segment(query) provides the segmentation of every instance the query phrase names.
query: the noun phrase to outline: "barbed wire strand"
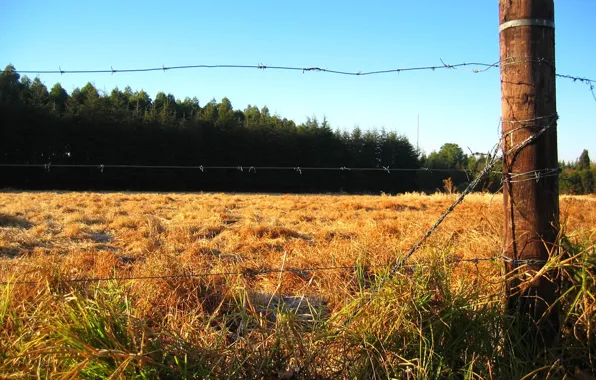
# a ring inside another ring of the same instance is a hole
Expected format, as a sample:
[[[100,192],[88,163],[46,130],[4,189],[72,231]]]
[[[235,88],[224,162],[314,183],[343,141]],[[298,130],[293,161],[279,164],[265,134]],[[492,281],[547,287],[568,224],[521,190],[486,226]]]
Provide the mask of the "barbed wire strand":
[[[469,70],[474,73],[482,73],[494,68],[512,64],[531,63],[547,64],[554,67],[554,62],[550,62],[540,58],[530,57],[509,57],[502,62],[498,61],[494,63],[470,62],[465,62],[454,64],[449,64],[440,58],[441,65],[435,65],[368,71],[351,71],[337,70],[316,66],[307,67],[289,66],[279,66],[259,64],[255,65],[229,64],[206,64],[171,66],[152,67],[148,68],[114,69],[112,65],[109,69],[71,70],[63,70],[60,65],[58,70],[15,70],[16,73],[23,74],[98,74],[107,73],[111,74],[120,73],[131,73],[165,71],[192,69],[251,69],[268,70],[299,71],[303,73],[310,72],[318,72],[348,76],[367,76],[406,72],[421,71],[434,71],[442,69],[465,69],[468,67],[481,67],[481,68]],[[596,101],[596,95],[594,91],[594,84],[596,84],[596,80],[583,77],[565,74],[555,74],[556,77],[570,80],[587,84],[594,100]]]
[[[431,173],[435,172],[446,173],[465,173],[469,181],[471,175],[478,172],[478,168],[468,169],[462,169],[454,168],[450,169],[442,168],[430,168],[426,167],[416,168],[390,168],[389,166],[380,168],[370,167],[357,167],[353,168],[343,167],[329,167],[271,166],[207,166],[177,165],[126,165],[120,164],[116,165],[106,164],[24,164],[0,163],[0,168],[43,168],[47,171],[51,171],[51,168],[93,168],[98,169],[100,173],[104,173],[104,169],[128,169],[185,170],[199,170],[203,173],[208,170],[234,170],[256,174],[258,169],[260,171],[265,171],[269,170],[274,171],[292,171],[302,174],[302,171],[345,171],[364,172],[368,171],[377,172],[426,172]],[[563,170],[559,168],[554,168],[550,169],[544,169],[523,173],[515,173],[515,177],[526,176],[531,176],[522,180],[513,180],[508,182],[522,182],[528,180],[534,180],[563,174]],[[471,154],[484,157],[490,155],[490,153],[474,152]],[[487,172],[493,175],[503,175],[502,171],[495,170]],[[569,179],[561,176],[559,180],[568,181]]]
[[[433,71],[441,69],[451,69],[465,67],[482,67],[488,69],[499,66],[499,62],[490,64],[477,62],[465,62],[454,64],[446,64],[441,60],[443,64],[435,65],[421,66],[369,71],[350,71],[330,69],[318,66],[303,67],[299,66],[280,66],[259,64],[255,65],[229,64],[203,64],[191,65],[167,66],[144,68],[118,69],[111,68],[107,69],[73,70],[63,70],[60,66],[58,70],[14,70],[20,74],[103,74],[128,73],[166,71],[190,69],[250,69],[291,71],[310,72],[319,72],[342,75],[353,76],[364,76],[415,71]]]
[[[467,169],[463,169],[431,168],[427,167],[413,168],[391,168],[390,166],[376,167],[348,167],[344,166],[338,167],[314,167],[292,166],[256,166],[250,165],[228,166],[164,165],[147,165],[125,164],[55,164],[51,163],[41,164],[24,164],[0,163],[0,167],[26,168],[26,167],[50,169],[51,168],[96,168],[102,171],[109,168],[118,169],[132,168],[133,169],[162,169],[185,170],[200,170],[203,172],[207,170],[233,170],[253,172],[256,174],[256,170],[263,170],[314,171],[373,171],[396,172],[422,171],[433,172],[463,172],[470,173],[474,171]]]
[[[507,123],[520,123],[533,122],[547,118],[551,119],[549,123],[544,126],[537,132],[516,145],[505,151],[505,140],[509,134],[504,134],[502,138],[495,146],[492,151],[491,157],[484,168],[477,176],[466,188],[452,205],[444,212],[430,229],[425,233],[421,239],[414,244],[410,250],[395,266],[394,270],[399,269],[419,248],[432,234],[439,226],[442,222],[455,208],[478,184],[485,175],[494,167],[501,157],[505,157],[513,153],[516,153],[533,142],[547,130],[555,125],[558,118],[557,113],[544,117],[539,117],[529,120],[508,120],[502,121],[498,124]],[[499,148],[503,149],[502,156],[497,155]],[[556,170],[559,174],[559,168],[555,169],[542,169],[548,171]],[[534,176],[533,181],[539,179],[534,170]],[[507,180],[512,173],[505,173]],[[521,175],[525,175],[529,173],[518,173]]]
[[[504,182],[513,183],[517,183],[529,181],[537,181],[537,182],[541,179],[551,177],[559,176],[562,171],[560,168],[553,168],[549,169],[542,169],[534,170],[526,172],[518,173],[508,173],[504,174]]]
[[[485,166],[481,172],[476,177],[464,190],[460,195],[437,220],[432,227],[428,229],[421,239],[417,241],[403,258],[394,266],[393,270],[396,271],[404,265],[407,261],[437,229],[444,220],[464,199],[469,193],[475,189],[485,175],[489,173],[499,160],[498,151],[501,146],[500,142],[495,145]]]
[[[265,274],[292,273],[311,272],[341,270],[348,270],[384,268],[391,268],[393,264],[377,264],[375,265],[357,265],[335,266],[318,267],[296,268],[285,268],[275,269],[271,268],[261,269],[255,269],[247,268],[242,270],[234,271],[204,272],[170,275],[125,276],[99,277],[90,277],[63,279],[58,280],[58,282],[65,283],[82,283],[108,281],[135,281],[148,280],[171,279],[186,279],[206,277],[221,277],[238,275],[243,276],[253,276]],[[468,259],[454,258],[447,261],[452,264],[467,263],[472,263],[477,264],[481,262],[498,261],[500,257],[477,257]],[[3,281],[0,285],[39,285],[45,283],[44,281]],[[425,263],[403,265],[404,268],[412,268],[428,266],[431,264]]]
[[[23,74],[100,74],[105,73],[109,74],[166,71],[190,69],[248,69],[293,71],[308,72],[318,72],[351,76],[364,76],[416,71],[433,71],[441,69],[455,69],[469,67],[483,67],[472,71],[475,73],[480,73],[504,65],[526,63],[541,63],[553,65],[553,63],[540,59],[529,57],[509,57],[504,62],[498,61],[493,63],[473,62],[464,62],[453,64],[449,64],[440,58],[441,65],[433,65],[409,67],[368,71],[352,71],[329,69],[324,67],[316,66],[305,67],[299,66],[282,66],[258,64],[254,65],[230,64],[202,64],[190,65],[168,66],[163,65],[159,67],[121,69],[114,69],[112,65],[109,69],[69,70],[64,70],[60,67],[56,70],[15,70],[16,73]],[[557,77],[590,84],[596,83],[596,80],[583,77],[564,74],[556,74]],[[515,61],[515,59],[522,59],[526,61]]]
[[[533,142],[547,130],[553,126],[554,126],[558,119],[558,114],[557,113],[547,116],[547,118],[551,119],[549,123],[534,134],[530,136],[518,144],[505,151],[503,148],[503,154],[505,156],[518,152]],[[534,120],[510,121],[504,121],[507,122],[530,122],[540,120],[546,118],[544,117],[539,117]],[[510,133],[518,129],[515,129],[504,134],[503,139],[512,134]],[[503,147],[505,147],[504,140],[501,141]],[[526,128],[530,126],[524,126],[519,128]]]

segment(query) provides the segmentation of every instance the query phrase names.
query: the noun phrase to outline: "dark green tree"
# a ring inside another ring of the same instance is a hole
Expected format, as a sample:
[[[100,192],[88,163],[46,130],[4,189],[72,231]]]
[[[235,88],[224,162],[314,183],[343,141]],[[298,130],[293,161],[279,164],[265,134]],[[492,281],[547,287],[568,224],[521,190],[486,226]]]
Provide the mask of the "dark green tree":
[[[217,106],[217,119],[215,123],[216,127],[226,130],[231,130],[238,126],[238,121],[234,112],[231,101],[225,96]]]
[[[467,165],[467,157],[457,143],[447,143],[441,146],[439,152],[433,152],[428,156],[426,165],[428,168],[447,169],[464,169]]]
[[[28,97],[30,104],[35,108],[41,109],[45,109],[48,105],[49,99],[49,93],[46,86],[42,83],[40,79],[36,77],[31,83],[28,89],[29,94]]]
[[[22,101],[23,91],[23,84],[19,81],[20,75],[16,71],[15,67],[10,63],[0,74],[0,102],[9,104],[12,103],[17,103]]]
[[[201,120],[205,122],[215,123],[217,121],[218,117],[218,108],[215,99],[213,99],[208,103],[201,109],[200,116],[200,120]]]
[[[65,112],[66,106],[69,96],[65,89],[63,89],[60,83],[56,83],[50,91],[49,96],[49,103],[51,108],[56,112],[61,115]]]
[[[134,92],[130,97],[129,103],[133,111],[134,116],[139,120],[144,119],[147,113],[151,110],[152,106],[152,98],[143,90]]]
[[[567,177],[567,189],[570,194],[574,194],[576,195],[583,194],[584,192],[581,175],[580,176],[580,172],[574,170],[569,173]]]
[[[121,91],[116,87],[111,92],[109,98],[110,108],[112,117],[114,121],[124,119],[128,119],[130,114],[129,106],[130,96],[132,94]]]
[[[584,149],[581,154],[578,161],[577,166],[576,165],[577,170],[583,170],[590,169],[591,162],[590,159],[588,151]]]
[[[195,97],[191,98],[187,97],[182,101],[178,101],[176,106],[177,110],[177,114],[182,118],[188,120],[192,120],[199,111],[200,109],[199,104],[199,100]]]

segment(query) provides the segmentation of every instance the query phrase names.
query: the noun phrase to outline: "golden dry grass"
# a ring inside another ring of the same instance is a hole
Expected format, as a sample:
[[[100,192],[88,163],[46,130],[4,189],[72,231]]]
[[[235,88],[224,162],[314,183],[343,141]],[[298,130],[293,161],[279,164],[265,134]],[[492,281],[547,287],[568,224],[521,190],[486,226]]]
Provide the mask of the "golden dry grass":
[[[433,195],[409,194],[394,196],[283,195],[96,193],[56,193],[46,192],[20,193],[0,192],[0,280],[39,280],[50,274],[64,278],[147,276],[184,274],[203,272],[231,272],[243,269],[279,268],[285,255],[287,268],[302,268],[352,265],[356,263],[371,265],[390,263],[411,247],[455,199],[456,195],[438,194]],[[421,260],[436,250],[445,251],[457,258],[496,257],[500,254],[503,219],[501,197],[488,194],[472,194],[450,215],[412,261]],[[562,218],[572,236],[589,237],[596,229],[596,198],[563,196],[561,200]],[[338,288],[340,272],[316,273],[317,283],[309,283],[310,277],[288,272],[284,281],[284,293],[303,292],[321,294],[339,303],[351,290]],[[278,274],[270,274],[251,279],[251,288],[265,293],[274,291],[278,283]]]
[[[133,303],[136,315],[164,329],[173,331],[194,344],[218,346],[220,337],[215,333],[206,333],[210,315],[221,313],[223,299],[235,297],[234,289],[245,289],[256,295],[253,304],[259,296],[269,303],[275,300],[273,295],[306,296],[324,303],[328,314],[344,313],[350,300],[357,298],[362,279],[350,269],[307,272],[302,268],[391,264],[414,244],[456,198],[456,194],[406,194],[395,196],[184,194],[30,192],[2,192],[0,196],[0,281],[39,281],[37,285],[12,287],[10,297],[15,306],[22,300],[34,300],[47,287],[59,290],[64,279],[116,277],[174,276],[195,273],[228,273],[251,269],[284,268],[296,270],[278,274],[208,276],[195,279],[178,278],[141,280],[128,283],[126,293]],[[496,257],[500,256],[503,219],[501,195],[471,194],[453,212],[412,259],[412,263],[455,258],[463,259]],[[578,197],[564,196],[561,200],[561,216],[568,238],[584,246],[593,246],[596,242],[596,197]],[[499,267],[490,262],[461,264],[451,273],[453,286],[469,286],[493,291],[501,286]],[[254,308],[250,300],[239,300],[247,309]]]

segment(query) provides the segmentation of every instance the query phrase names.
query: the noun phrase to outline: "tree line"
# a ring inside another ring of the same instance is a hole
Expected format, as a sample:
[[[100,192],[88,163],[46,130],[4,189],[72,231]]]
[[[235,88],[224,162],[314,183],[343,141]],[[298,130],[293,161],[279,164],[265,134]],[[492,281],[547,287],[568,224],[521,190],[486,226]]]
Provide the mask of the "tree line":
[[[133,91],[129,86],[122,90],[114,88],[108,95],[89,83],[68,93],[58,82],[49,89],[37,78],[21,77],[11,64],[0,73],[0,120],[1,126],[0,163],[11,164],[214,166],[244,166],[380,168],[385,167],[407,169],[427,167],[429,171],[408,171],[398,172],[345,170],[337,171],[254,171],[224,170],[198,171],[163,169],[115,168],[101,171],[99,167],[81,168],[14,168],[0,167],[0,187],[36,189],[199,191],[344,192],[358,193],[382,191],[392,193],[411,191],[434,191],[443,187],[443,181],[450,177],[454,186],[465,186],[471,173],[483,165],[483,159],[467,156],[457,144],[445,144],[441,149],[426,156],[422,154],[403,136],[393,132],[355,128],[350,132],[333,130],[326,119],[309,118],[301,124],[271,113],[267,107],[247,106],[244,110],[234,109],[228,97],[201,105],[197,98],[178,99],[173,95],[160,92],[153,99],[143,90]],[[494,178],[485,183],[486,187],[495,186]]]

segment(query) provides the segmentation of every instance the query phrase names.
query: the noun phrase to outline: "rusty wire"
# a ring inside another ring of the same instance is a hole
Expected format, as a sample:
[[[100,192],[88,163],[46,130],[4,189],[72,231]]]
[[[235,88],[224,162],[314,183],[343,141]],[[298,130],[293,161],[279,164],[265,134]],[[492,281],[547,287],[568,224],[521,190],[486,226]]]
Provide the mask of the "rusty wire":
[[[365,270],[383,268],[391,268],[393,264],[363,265],[330,266],[320,267],[294,268],[265,268],[261,269],[245,268],[241,270],[233,271],[203,272],[193,272],[184,274],[164,275],[130,276],[87,277],[63,279],[57,281],[61,283],[84,283],[110,281],[132,281],[170,279],[188,279],[206,277],[247,276],[254,276],[266,274],[293,273],[312,272],[342,270],[354,270],[363,269]],[[447,261],[451,264],[470,263],[477,264],[481,262],[497,262],[501,257],[476,257],[463,259],[459,258],[454,258]],[[42,281],[3,281],[0,285],[39,285],[45,283]],[[413,268],[429,266],[429,264],[422,263],[403,265],[402,268]]]

